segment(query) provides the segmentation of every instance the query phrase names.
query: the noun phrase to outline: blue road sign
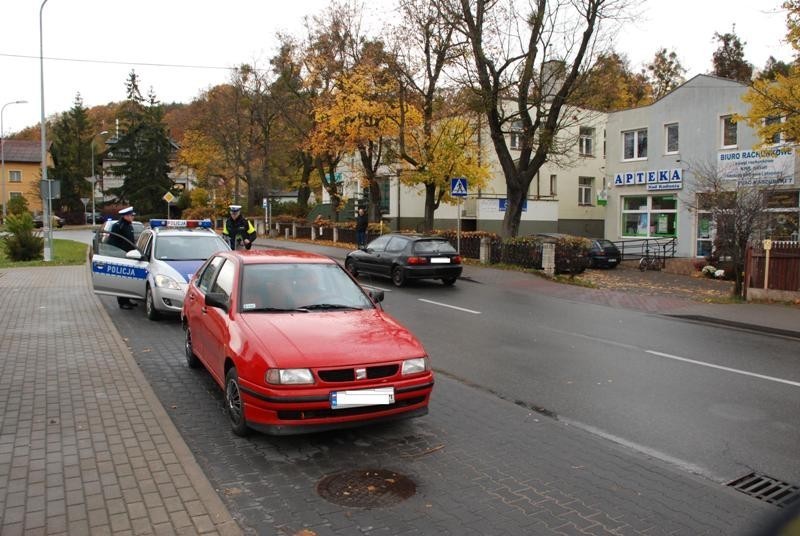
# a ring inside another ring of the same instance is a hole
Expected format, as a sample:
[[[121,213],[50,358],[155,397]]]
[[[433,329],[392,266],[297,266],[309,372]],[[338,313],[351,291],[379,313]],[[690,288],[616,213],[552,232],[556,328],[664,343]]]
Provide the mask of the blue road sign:
[[[467,179],[463,177],[458,178],[451,178],[451,196],[456,197],[467,197]]]

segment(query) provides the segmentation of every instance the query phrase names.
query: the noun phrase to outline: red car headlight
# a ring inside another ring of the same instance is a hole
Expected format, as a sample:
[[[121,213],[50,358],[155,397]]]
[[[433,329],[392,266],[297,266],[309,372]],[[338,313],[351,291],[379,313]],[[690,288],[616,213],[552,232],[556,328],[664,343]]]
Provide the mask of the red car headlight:
[[[267,384],[282,385],[290,385],[313,384],[314,380],[313,375],[309,369],[269,369],[265,375],[265,380]]]

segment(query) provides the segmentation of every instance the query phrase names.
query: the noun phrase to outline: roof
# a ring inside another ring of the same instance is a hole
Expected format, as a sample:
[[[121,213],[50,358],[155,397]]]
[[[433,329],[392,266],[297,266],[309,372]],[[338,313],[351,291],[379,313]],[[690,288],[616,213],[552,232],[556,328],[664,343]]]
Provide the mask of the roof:
[[[5,139],[3,142],[3,153],[5,162],[18,162],[41,163],[41,142],[37,140],[21,140]]]
[[[666,98],[685,87],[689,87],[701,84],[705,82],[716,81],[724,83],[734,87],[738,86],[742,88],[747,88],[748,86],[738,81],[710,74],[698,74],[685,81],[659,98],[648,104],[644,105],[621,109],[613,112],[609,112],[609,115],[620,112],[650,107]]]

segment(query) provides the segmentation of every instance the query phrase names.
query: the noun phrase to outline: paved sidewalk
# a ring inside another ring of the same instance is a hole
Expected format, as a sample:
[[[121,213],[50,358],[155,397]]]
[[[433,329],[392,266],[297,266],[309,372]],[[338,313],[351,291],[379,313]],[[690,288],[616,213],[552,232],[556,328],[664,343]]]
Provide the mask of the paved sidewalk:
[[[650,314],[661,314],[680,317],[692,321],[755,331],[796,338],[800,338],[800,307],[781,304],[735,303],[728,304],[708,303],[686,298],[685,293],[669,292],[668,283],[648,292],[630,290],[595,289],[553,282],[530,274],[470,264],[464,266],[463,278],[481,283],[489,282],[509,287],[522,286],[550,296],[581,302],[635,310]],[[274,239],[260,238],[254,243],[259,247],[296,248],[312,251],[343,260],[349,250],[327,245]],[[642,276],[654,279],[673,279],[682,277],[659,272],[647,272]],[[709,285],[720,284],[715,281],[708,281]]]
[[[149,386],[103,307],[92,293],[86,266],[0,269],[0,435],[0,535],[24,534],[96,535],[101,534],[237,534],[241,533]]]

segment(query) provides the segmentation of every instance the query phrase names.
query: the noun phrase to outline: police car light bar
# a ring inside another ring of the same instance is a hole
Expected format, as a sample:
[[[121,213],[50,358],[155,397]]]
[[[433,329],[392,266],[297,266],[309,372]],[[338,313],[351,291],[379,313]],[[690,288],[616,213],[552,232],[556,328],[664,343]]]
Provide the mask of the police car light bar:
[[[164,219],[151,219],[149,223],[151,228],[163,227],[178,228],[203,228],[212,229],[212,223],[210,219],[200,220],[186,220]]]

